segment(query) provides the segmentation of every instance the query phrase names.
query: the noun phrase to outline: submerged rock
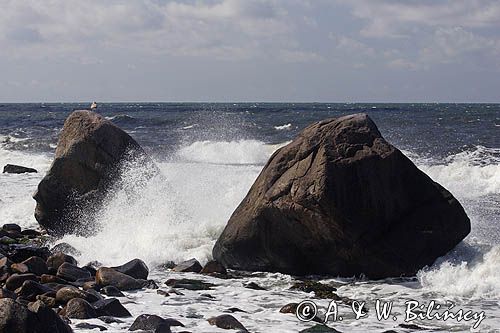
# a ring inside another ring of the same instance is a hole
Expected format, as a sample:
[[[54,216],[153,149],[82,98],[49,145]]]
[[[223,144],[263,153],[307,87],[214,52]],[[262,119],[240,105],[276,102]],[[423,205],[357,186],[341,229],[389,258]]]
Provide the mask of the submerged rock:
[[[5,165],[3,169],[3,173],[11,173],[15,174],[28,173],[37,173],[37,170],[33,168],[26,167],[17,165],[16,165],[9,164]]]
[[[227,267],[241,270],[260,271],[276,271],[298,275],[321,274],[348,276],[364,274],[371,278],[381,278],[391,276],[412,275],[452,249],[470,232],[470,221],[460,203],[446,190],[421,171],[402,153],[383,138],[372,120],[364,113],[333,119],[329,119],[311,125],[302,131],[294,141],[274,153],[242,202],[232,215],[213,249],[213,257]]]
[[[156,315],[143,314],[136,318],[129,330],[130,331],[142,330],[143,331],[152,331],[156,333],[171,333],[170,326],[176,326],[185,327],[182,323],[174,319],[169,318],[165,319]]]
[[[37,203],[35,212],[35,216],[40,225],[46,229],[49,233],[59,235],[72,232],[85,233],[92,231],[93,225],[89,221],[91,214],[86,214],[98,208],[105,194],[116,180],[119,175],[120,168],[125,161],[130,160],[151,162],[137,142],[125,132],[98,114],[90,111],[80,110],[72,113],[66,120],[59,138],[54,160],[48,172],[39,184],[34,197]],[[85,214],[85,220],[79,218],[81,214]]]
[[[246,332],[247,330],[236,318],[231,315],[226,314],[215,317],[209,318],[208,320],[209,324],[210,324],[223,329],[237,329],[242,330]]]

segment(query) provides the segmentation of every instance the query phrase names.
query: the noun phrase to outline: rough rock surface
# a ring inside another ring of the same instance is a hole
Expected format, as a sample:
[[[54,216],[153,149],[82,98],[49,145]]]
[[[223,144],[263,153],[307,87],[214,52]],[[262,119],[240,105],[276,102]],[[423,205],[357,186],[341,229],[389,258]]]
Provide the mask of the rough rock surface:
[[[146,158],[145,153],[136,141],[121,129],[98,114],[90,111],[80,110],[72,113],[66,120],[59,138],[54,160],[49,171],[40,183],[34,197],[37,203],[35,211],[35,216],[40,225],[53,234],[62,234],[74,232],[87,233],[94,227],[87,219],[78,219],[88,209],[94,209],[98,206],[106,192],[118,176],[120,167],[125,160],[130,159]]]
[[[422,172],[403,154],[382,137],[374,122],[364,113],[314,123],[302,131],[294,141],[274,153],[242,202],[233,214],[213,250],[213,257],[228,268],[258,271],[277,271],[295,274],[323,274],[349,276],[364,274],[372,278],[415,274],[418,270],[454,248],[470,231],[470,221],[459,202],[445,189]]]

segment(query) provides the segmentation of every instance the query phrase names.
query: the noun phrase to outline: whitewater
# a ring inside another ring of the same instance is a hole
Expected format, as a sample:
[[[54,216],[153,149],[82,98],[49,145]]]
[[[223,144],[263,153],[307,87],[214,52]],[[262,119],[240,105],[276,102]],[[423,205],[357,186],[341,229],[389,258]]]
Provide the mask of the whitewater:
[[[68,242],[82,253],[78,258],[80,266],[96,259],[104,265],[118,265],[134,258],[142,258],[152,270],[150,277],[160,285],[169,278],[187,276],[157,268],[162,263],[197,258],[202,264],[211,259],[211,249],[230,216],[245,195],[272,153],[290,141],[286,140],[273,143],[256,138],[229,139],[211,135],[199,139],[180,141],[166,152],[160,147],[152,155],[161,172],[153,179],[145,179],[140,169],[132,164],[123,170],[124,189],[110,193],[102,211],[95,212],[101,228],[97,234],[88,238],[69,235],[56,242]],[[402,150],[419,168],[445,187],[461,202],[471,220],[472,233],[451,252],[436,261],[435,265],[423,269],[413,278],[397,278],[374,281],[363,279],[327,279],[322,281],[339,283],[338,295],[366,302],[371,310],[377,299],[394,302],[396,314],[403,315],[405,300],[452,302],[459,308],[485,312],[486,317],[477,330],[471,329],[471,322],[443,321],[417,321],[411,322],[432,332],[444,331],[467,332],[471,331],[498,332],[500,327],[500,148],[480,145],[467,145],[446,154],[426,154],[408,145]],[[184,296],[163,297],[152,290],[128,293],[121,301],[134,316],[123,323],[105,324],[96,319],[88,322],[106,326],[109,332],[122,332],[128,328],[136,316],[147,313],[178,319],[185,324],[187,331],[204,332],[225,332],[200,319],[218,315],[232,306],[246,311],[232,314],[252,332],[297,332],[314,324],[300,322],[294,315],[278,313],[284,304],[312,298],[312,294],[289,290],[296,277],[277,273],[250,273],[243,279],[202,278],[218,286],[209,292],[215,300],[202,296],[200,292],[183,290]],[[33,216],[35,202],[31,197],[37,185],[48,169],[53,158],[53,140],[45,150],[19,149],[24,142],[14,135],[4,135],[0,140],[0,166],[10,163],[37,168],[38,174],[0,174],[0,223],[13,223],[32,228],[38,226]],[[343,321],[329,324],[342,332],[382,331],[393,329],[399,332],[409,331],[398,326],[404,321],[378,321],[371,312],[367,318],[356,320],[348,315]],[[177,127],[182,131],[196,131],[200,119],[189,119]],[[131,199],[126,190],[127,185],[143,183],[140,193]],[[242,283],[255,282],[269,291],[259,291],[245,288]],[[268,131],[288,132],[273,127],[289,123],[277,120],[275,125],[269,125]],[[317,300],[318,306],[325,311],[329,300]],[[138,133],[142,124],[135,124]],[[346,314],[352,311],[344,307]]]

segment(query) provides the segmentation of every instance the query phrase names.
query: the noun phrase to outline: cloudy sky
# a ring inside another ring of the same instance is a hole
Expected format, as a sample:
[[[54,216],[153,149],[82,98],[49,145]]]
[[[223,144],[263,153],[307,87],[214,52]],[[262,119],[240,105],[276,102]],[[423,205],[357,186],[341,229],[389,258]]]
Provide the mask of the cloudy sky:
[[[500,102],[500,0],[474,0],[207,0],[183,1],[151,0],[0,0],[0,102],[18,101],[315,101],[460,102]]]

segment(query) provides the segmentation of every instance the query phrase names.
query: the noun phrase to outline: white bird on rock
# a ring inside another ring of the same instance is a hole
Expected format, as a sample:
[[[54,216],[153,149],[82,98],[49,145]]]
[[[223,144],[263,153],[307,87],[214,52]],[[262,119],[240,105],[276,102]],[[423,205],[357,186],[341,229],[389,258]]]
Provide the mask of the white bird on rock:
[[[94,103],[93,101],[90,107],[91,110],[93,110],[97,108],[97,104],[94,100]]]

